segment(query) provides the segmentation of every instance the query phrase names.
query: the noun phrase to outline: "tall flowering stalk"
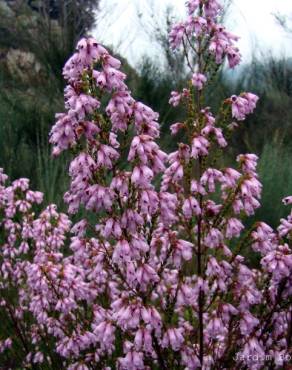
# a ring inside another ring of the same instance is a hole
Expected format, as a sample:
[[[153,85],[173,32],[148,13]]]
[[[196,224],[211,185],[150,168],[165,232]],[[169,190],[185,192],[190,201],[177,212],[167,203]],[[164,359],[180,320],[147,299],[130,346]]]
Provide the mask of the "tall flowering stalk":
[[[258,98],[249,92],[226,99],[216,115],[205,104],[205,91],[214,74],[226,62],[233,69],[240,61],[240,54],[235,44],[238,39],[219,24],[221,5],[215,0],[193,0],[187,2],[188,20],[173,27],[169,38],[173,49],[183,48],[192,75],[182,92],[172,92],[169,104],[185,106],[185,119],[171,126],[172,135],[183,130],[185,139],[176,151],[168,155],[162,151],[156,141],[159,136],[158,114],[133,98],[125,82],[126,77],[120,70],[120,62],[92,38],[83,39],[78,43],[76,52],[64,66],[64,76],[68,83],[65,92],[66,113],[59,114],[50,135],[54,156],[70,149],[74,156],[69,169],[71,184],[64,197],[70,214],[86,215],[73,226],[67,215],[58,213],[55,206],[50,205],[37,217],[32,210],[32,203],[41,203],[42,194],[28,190],[28,180],[22,179],[5,186],[6,176],[0,173],[0,206],[3,217],[1,223],[4,233],[1,249],[0,272],[1,311],[10,323],[8,335],[0,341],[1,356],[12,369],[11,356],[18,353],[17,365],[25,368],[85,370],[90,369],[140,370],[145,369],[260,369],[285,367],[291,353],[292,326],[291,287],[292,255],[291,251],[292,215],[281,221],[276,232],[263,222],[257,222],[247,231],[243,220],[258,208],[262,188],[256,172],[257,157],[253,154],[238,155],[238,168],[220,168],[215,159],[226,148],[228,135],[254,110]],[[253,270],[241,253],[245,248],[260,258],[259,268]],[[291,205],[292,200],[289,196],[284,202]]]

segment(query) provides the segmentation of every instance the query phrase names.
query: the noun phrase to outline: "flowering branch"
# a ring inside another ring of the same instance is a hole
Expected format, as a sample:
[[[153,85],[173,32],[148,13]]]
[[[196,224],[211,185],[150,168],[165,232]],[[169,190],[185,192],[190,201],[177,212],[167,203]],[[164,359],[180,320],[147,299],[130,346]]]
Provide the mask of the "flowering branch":
[[[226,98],[216,115],[204,104],[207,86],[211,84],[214,73],[225,65],[233,69],[242,59],[236,45],[237,37],[229,32],[219,22],[222,8],[218,0],[188,0],[188,19],[174,26],[170,34],[172,49],[183,48],[192,75],[181,92],[171,92],[170,105],[185,105],[185,119],[170,126],[172,135],[183,132],[183,141],[173,153],[165,154],[157,143],[160,133],[157,113],[142,103],[135,100],[126,84],[126,75],[120,71],[121,63],[93,38],[81,39],[63,71],[67,84],[65,91],[65,113],[57,114],[50,136],[54,156],[70,149],[74,157],[69,166],[70,186],[64,197],[70,215],[75,214],[78,221],[73,225],[67,215],[58,212],[56,206],[50,205],[38,214],[32,209],[42,202],[42,194],[30,190],[28,180],[21,179],[7,185],[7,176],[0,170],[0,205],[3,234],[0,257],[0,309],[11,306],[16,318],[25,322],[20,336],[16,325],[8,338],[0,338],[0,354],[15,351],[18,341],[24,339],[29,345],[18,367],[52,368],[57,363],[60,368],[72,370],[101,369],[140,370],[173,368],[177,369],[262,368],[269,366],[284,368],[290,351],[291,338],[292,214],[281,220],[276,232],[263,222],[258,222],[245,232],[244,219],[254,214],[259,207],[262,188],[256,169],[258,157],[252,153],[237,156],[237,168],[219,168],[214,158],[228,146],[227,136],[255,110],[258,97],[250,92]],[[245,248],[261,257],[259,266],[251,266],[240,253]],[[292,197],[287,197],[284,204],[292,204]]]

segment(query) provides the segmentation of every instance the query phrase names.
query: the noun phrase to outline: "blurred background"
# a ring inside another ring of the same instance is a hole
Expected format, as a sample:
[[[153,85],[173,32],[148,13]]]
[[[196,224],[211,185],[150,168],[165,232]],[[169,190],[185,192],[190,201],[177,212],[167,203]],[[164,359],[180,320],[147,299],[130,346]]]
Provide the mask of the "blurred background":
[[[55,112],[63,112],[63,90],[62,67],[72,53],[79,38],[86,35],[93,35],[116,55],[122,57],[124,70],[128,75],[128,83],[135,97],[141,100],[159,112],[162,128],[161,143],[166,151],[173,149],[168,133],[170,124],[180,119],[181,111],[172,109],[168,103],[170,92],[181,87],[186,77],[186,72],[182,65],[182,55],[170,53],[167,36],[171,23],[184,15],[184,0],[0,0],[0,167],[4,167],[11,178],[29,177],[34,188],[45,192],[46,202],[53,202],[64,208],[61,197],[68,184],[67,172],[68,160],[65,154],[55,160],[51,158],[48,134],[53,123]],[[243,65],[231,73],[223,70],[210,88],[208,104],[215,109],[224,98],[244,90],[252,91],[261,97],[255,114],[249,119],[232,140],[232,148],[225,154],[226,160],[232,162],[238,153],[255,152],[260,156],[259,173],[264,186],[263,206],[256,216],[274,226],[285,211],[281,204],[281,197],[292,194],[292,6],[288,0],[227,0],[224,21],[231,31],[241,36],[240,45],[243,56]]]

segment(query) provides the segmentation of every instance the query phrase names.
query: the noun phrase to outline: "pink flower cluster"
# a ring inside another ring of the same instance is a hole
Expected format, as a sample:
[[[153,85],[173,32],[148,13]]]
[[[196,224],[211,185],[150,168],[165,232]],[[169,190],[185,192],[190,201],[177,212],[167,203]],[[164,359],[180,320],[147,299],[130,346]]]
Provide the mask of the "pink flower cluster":
[[[292,214],[281,221],[276,231],[261,221],[246,230],[245,218],[254,214],[260,203],[262,188],[256,170],[258,157],[252,153],[237,156],[237,168],[220,168],[212,161],[213,155],[227,146],[227,136],[233,117],[240,121],[254,110],[258,98],[249,92],[227,99],[223,104],[227,109],[223,118],[202,105],[208,77],[201,72],[206,70],[199,40],[203,39],[219,64],[227,57],[231,66],[239,61],[239,54],[233,42],[237,39],[216,22],[221,8],[216,0],[194,0],[187,3],[189,14],[187,22],[175,26],[170,36],[175,47],[185,43],[185,39],[196,40],[193,46],[200,56],[188,85],[181,93],[173,92],[169,102],[175,106],[186,102],[186,119],[171,126],[174,135],[180,130],[185,131],[184,140],[172,154],[163,153],[156,140],[159,136],[158,114],[133,98],[125,82],[125,76],[120,70],[120,62],[92,38],[82,39],[64,68],[64,76],[68,83],[65,92],[66,113],[58,114],[50,138],[55,156],[67,149],[74,149],[74,157],[70,165],[70,189],[63,195],[73,222],[52,204],[37,214],[32,208],[42,202],[42,194],[29,190],[28,180],[20,179],[6,186],[7,176],[0,171],[1,251],[0,256],[0,312],[7,320],[7,335],[0,339],[0,360],[5,365],[13,357],[20,368],[53,368],[74,370],[103,369],[135,370],[164,369],[281,368],[285,367],[285,355],[290,355],[292,335],[292,273]],[[259,265],[253,268],[246,257],[247,252],[258,255]],[[284,202],[290,204],[290,196]]]
[[[232,116],[236,119],[240,121],[241,121],[245,120],[246,116],[254,111],[255,108],[258,100],[257,96],[251,93],[244,93],[240,95],[242,96],[237,96],[233,95],[229,100],[231,104],[232,108]]]
[[[195,53],[196,57],[202,52],[202,49],[206,49],[218,65],[222,64],[226,57],[230,68],[233,68],[241,62],[241,56],[239,50],[234,43],[238,40],[238,37],[227,31],[225,27],[217,22],[220,17],[222,7],[217,0],[210,0],[204,1],[190,0],[187,2],[188,14],[187,21],[176,24],[172,29],[170,33],[170,43],[173,49],[179,49],[182,45],[184,49],[190,48]]]

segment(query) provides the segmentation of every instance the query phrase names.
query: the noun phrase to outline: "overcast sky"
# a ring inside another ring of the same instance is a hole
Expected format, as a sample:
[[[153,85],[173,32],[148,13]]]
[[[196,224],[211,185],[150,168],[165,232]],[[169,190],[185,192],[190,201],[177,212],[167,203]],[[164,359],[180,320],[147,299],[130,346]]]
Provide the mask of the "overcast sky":
[[[185,0],[101,0],[101,8],[102,12],[98,17],[98,23],[94,35],[102,42],[106,44],[115,46],[123,56],[127,58],[132,65],[136,65],[144,54],[150,55],[154,58],[158,57],[159,52],[151,34],[154,25],[163,25],[163,16],[167,7],[171,5],[175,11],[174,14],[178,19],[183,18],[185,10],[184,7]],[[292,0],[233,0],[233,4],[228,19],[228,29],[241,37],[239,46],[246,62],[250,59],[252,53],[259,53],[268,49],[275,55],[281,55],[292,56],[292,36],[287,36],[276,23],[274,18],[273,13],[279,13],[283,15],[292,15]],[[151,18],[154,9],[155,18]]]

